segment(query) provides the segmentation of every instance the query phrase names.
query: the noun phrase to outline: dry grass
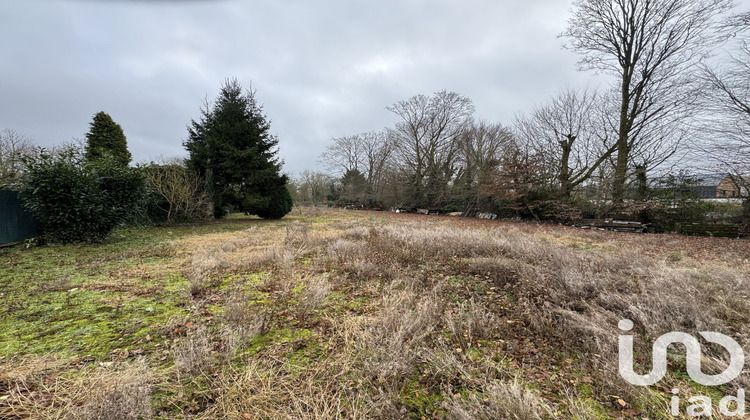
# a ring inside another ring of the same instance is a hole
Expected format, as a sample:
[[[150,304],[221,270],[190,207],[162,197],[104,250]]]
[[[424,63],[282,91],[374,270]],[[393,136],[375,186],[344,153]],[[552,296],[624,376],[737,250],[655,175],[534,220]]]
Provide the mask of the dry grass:
[[[231,333],[230,335],[235,335],[242,339],[265,333],[268,329],[270,320],[268,311],[259,310],[252,304],[251,299],[243,290],[234,290],[230,294],[226,302],[224,317],[226,321],[228,329]]]
[[[437,290],[432,290],[422,296],[406,291],[394,291],[383,297],[380,311],[361,325],[361,329],[349,332],[344,342],[353,348],[364,377],[375,384],[393,389],[402,385],[405,378],[414,374],[416,361],[421,355],[420,351],[428,338],[437,328],[441,320],[443,308]]]
[[[311,312],[323,304],[325,299],[328,297],[332,290],[332,286],[326,274],[321,276],[317,276],[310,279],[306,279],[305,286],[299,299],[298,307],[297,311],[299,316],[303,318],[307,317]]]
[[[186,336],[178,341],[172,348],[174,363],[180,377],[198,376],[205,373],[209,373],[213,365],[213,347],[209,339],[208,333],[205,328],[199,328],[189,331]]]
[[[212,408],[205,413],[204,418],[210,419],[219,418],[319,419],[365,419],[370,418],[361,397],[355,390],[351,390],[336,378],[337,374],[326,366],[316,366],[301,369],[279,360],[253,360],[242,370],[217,379],[216,384],[221,393]]]
[[[475,394],[471,394],[467,400],[454,397],[450,404],[450,415],[457,420],[491,420],[495,419],[532,420],[540,420],[552,416],[553,412],[549,405],[532,392],[522,386],[518,380],[507,382],[495,381],[488,384],[482,391],[481,395],[482,399]]]
[[[94,418],[105,406],[125,417],[135,412],[142,417],[259,418],[299,419],[376,418],[537,419],[560,418],[594,419],[616,414],[667,419],[668,396],[626,384],[617,374],[617,322],[626,317],[636,323],[638,366],[650,357],[650,342],[667,331],[720,331],[747,346],[750,329],[750,248],[748,242],[584,231],[552,226],[403,215],[345,212],[326,209],[295,209],[296,221],[269,224],[233,233],[211,234],[185,238],[170,245],[185,278],[187,318],[159,328],[167,337],[140,362],[80,371],[48,380],[51,371],[72,371],[56,362],[10,360],[0,372],[0,393],[13,395],[0,404],[0,418],[11,409],[49,419],[56,412],[51,402],[75,411],[80,418]],[[162,413],[152,413],[146,403],[155,383],[172,397]],[[706,372],[723,370],[725,354],[708,346],[703,367]],[[682,375],[668,375],[663,386],[683,389],[683,396],[698,392]],[[139,279],[123,279],[121,293],[134,293]],[[674,351],[671,371],[681,370],[682,357]],[[49,286],[63,290],[69,286],[63,282]],[[748,387],[744,378],[731,386]]]
[[[500,330],[500,319],[480,303],[472,299],[468,302],[461,302],[454,310],[450,311],[445,314],[445,321],[447,329],[451,332],[451,336],[455,344],[464,350],[469,348],[475,342],[479,340],[490,340],[496,337],[496,333]]]
[[[143,360],[124,364],[110,363],[103,367],[87,368],[76,375],[50,375],[50,368],[58,370],[61,366],[58,361],[46,359],[27,360],[12,372],[6,367],[0,374],[3,384],[11,386],[2,392],[10,392],[0,407],[0,417],[6,419],[32,418],[37,419],[68,419],[83,420],[116,419],[148,419],[152,417],[152,411],[150,398],[155,378]]]
[[[105,419],[128,419],[138,420],[151,418],[152,414],[150,397],[151,393],[152,374],[144,362],[140,362],[122,368],[102,369],[71,384],[64,384],[66,392],[79,391],[84,403],[79,406],[77,402],[69,402],[65,409],[67,413],[65,417],[84,420]]]

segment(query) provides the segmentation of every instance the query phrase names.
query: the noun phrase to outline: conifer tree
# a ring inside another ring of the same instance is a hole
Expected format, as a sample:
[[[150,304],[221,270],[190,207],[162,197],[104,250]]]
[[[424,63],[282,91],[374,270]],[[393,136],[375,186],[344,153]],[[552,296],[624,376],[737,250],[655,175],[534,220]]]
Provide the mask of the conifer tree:
[[[127,147],[127,140],[125,135],[121,126],[112,119],[109,115],[102,111],[95,114],[91,123],[89,132],[86,135],[87,142],[85,156],[87,160],[92,162],[99,161],[106,157],[110,157],[119,165],[125,167],[130,163],[132,157]]]
[[[219,218],[228,209],[254,214],[264,218],[279,219],[291,211],[292,199],[286,187],[288,177],[280,173],[281,163],[277,156],[278,139],[270,133],[270,124],[261,106],[256,101],[254,92],[244,90],[236,79],[229,79],[224,84],[218,97],[211,103],[206,103],[199,121],[193,120],[188,128],[188,138],[183,144],[189,153],[188,166],[198,171],[206,180],[206,191],[214,203],[214,215]]]

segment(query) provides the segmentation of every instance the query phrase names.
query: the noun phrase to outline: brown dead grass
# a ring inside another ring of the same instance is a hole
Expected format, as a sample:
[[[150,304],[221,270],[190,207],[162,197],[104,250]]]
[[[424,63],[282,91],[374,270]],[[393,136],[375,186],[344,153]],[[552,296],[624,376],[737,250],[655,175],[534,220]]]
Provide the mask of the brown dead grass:
[[[533,392],[523,387],[516,379],[512,381],[495,381],[487,384],[483,390],[484,399],[480,400],[475,394],[470,395],[467,402],[458,398],[451,400],[450,409],[450,415],[454,418],[460,420],[472,420],[476,419],[487,420],[499,419],[528,420],[539,420],[553,416],[553,411],[545,401],[541,399]]]
[[[150,398],[155,378],[143,360],[123,364],[109,363],[105,366],[90,367],[78,366],[81,371],[74,375],[61,375],[59,370],[65,366],[58,360],[45,357],[5,366],[0,372],[0,382],[8,393],[0,407],[0,419],[68,419],[83,420],[106,419],[147,419],[153,417]]]
[[[48,418],[66,407],[89,419],[105,407],[123,415],[152,416],[145,404],[155,382],[173,394],[174,417],[227,418],[331,419],[342,418],[423,418],[496,419],[596,418],[603,413],[663,419],[668,399],[657,392],[629,386],[617,375],[617,322],[628,317],[636,323],[639,361],[648,359],[651,340],[668,331],[720,331],[745,344],[750,336],[750,247],[747,241],[588,231],[557,226],[322,209],[294,209],[298,221],[264,225],[237,232],[187,237],[170,245],[177,257],[167,264],[186,277],[190,292],[185,298],[191,316],[162,329],[168,337],[163,348],[140,364],[117,364],[50,380],[50,372],[72,369],[55,361],[19,360],[6,362],[0,373],[2,391],[16,393],[0,407]],[[721,370],[725,363],[721,351],[706,352],[705,369]],[[121,287],[126,294],[138,289],[134,281],[114,281],[86,287]],[[664,383],[691,392],[690,383],[671,374]],[[677,351],[672,361],[677,371],[681,360]],[[153,374],[160,365],[168,379]],[[747,387],[743,379],[732,385]]]

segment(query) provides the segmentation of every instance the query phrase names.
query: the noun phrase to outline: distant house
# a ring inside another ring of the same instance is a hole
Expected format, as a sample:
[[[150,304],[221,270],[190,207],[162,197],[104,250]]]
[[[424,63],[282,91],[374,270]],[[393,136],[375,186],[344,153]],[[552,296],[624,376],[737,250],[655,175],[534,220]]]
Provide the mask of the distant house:
[[[741,186],[741,183],[730,174],[725,173],[721,174],[704,174],[696,176],[699,180],[698,184],[690,188],[702,199],[719,199],[742,198],[747,196],[747,190]]]

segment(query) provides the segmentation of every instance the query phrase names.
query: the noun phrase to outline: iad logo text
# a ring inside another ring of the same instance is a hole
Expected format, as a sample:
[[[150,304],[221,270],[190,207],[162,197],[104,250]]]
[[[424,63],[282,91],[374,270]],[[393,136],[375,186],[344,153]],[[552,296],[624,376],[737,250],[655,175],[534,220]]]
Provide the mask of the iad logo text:
[[[670,332],[657,338],[652,347],[652,370],[647,374],[641,375],[634,372],[633,361],[633,335],[619,335],[618,349],[619,353],[619,374],[629,383],[639,386],[648,386],[656,383],[663,379],[667,371],[667,348],[672,344],[678,343],[684,345],[686,349],[686,369],[688,374],[695,382],[707,386],[715,386],[729,383],[741,374],[744,366],[744,352],[740,345],[730,337],[716,332],[698,332],[708,342],[718,344],[726,349],[730,356],[730,364],[722,373],[714,375],[704,374],[701,368],[701,347],[698,339],[691,335],[683,332]],[[744,390],[740,389],[737,396],[727,396],[721,399],[719,409],[722,414],[729,416],[744,415],[745,409]],[[710,397],[702,396],[693,396],[688,401],[695,404],[688,406],[687,414],[691,416],[712,415],[712,405]],[[679,415],[679,398],[677,390],[673,390],[673,395],[671,403],[671,414],[675,416]],[[622,319],[618,325],[620,330],[627,332],[632,330],[633,324],[632,320]],[[733,401],[736,407],[732,410],[728,407]]]

